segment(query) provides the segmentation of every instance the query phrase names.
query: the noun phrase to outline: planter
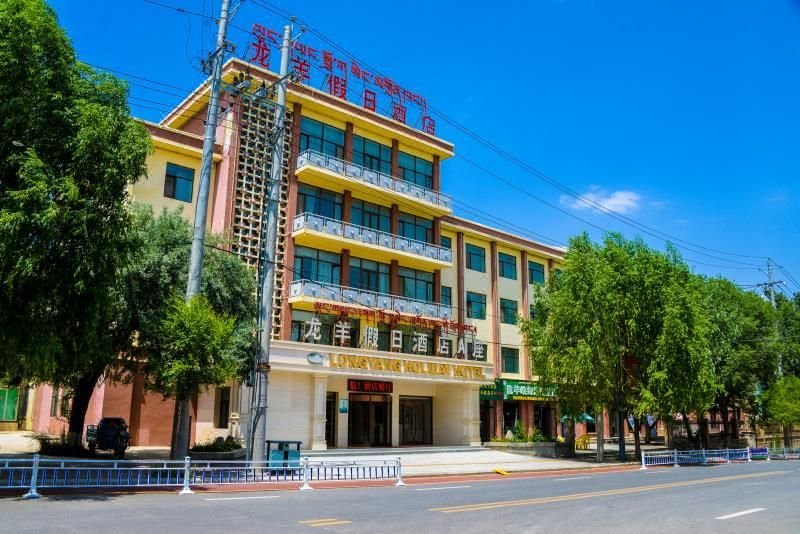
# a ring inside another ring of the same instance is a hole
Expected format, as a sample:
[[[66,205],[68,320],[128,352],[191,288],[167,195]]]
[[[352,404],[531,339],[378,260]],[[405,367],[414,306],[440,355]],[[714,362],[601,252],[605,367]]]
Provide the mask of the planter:
[[[246,458],[246,448],[242,448],[229,451],[221,452],[202,452],[190,451],[189,454],[192,460],[236,460]]]
[[[554,458],[570,457],[574,455],[566,443],[556,442],[490,442],[483,445],[487,447],[500,450],[509,450],[541,457]]]

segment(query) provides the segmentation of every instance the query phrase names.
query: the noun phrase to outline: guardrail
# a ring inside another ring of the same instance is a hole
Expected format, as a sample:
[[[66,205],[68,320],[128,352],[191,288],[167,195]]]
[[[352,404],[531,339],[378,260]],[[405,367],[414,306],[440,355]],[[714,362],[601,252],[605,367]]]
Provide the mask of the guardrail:
[[[702,465],[739,462],[750,462],[754,460],[789,459],[800,459],[800,449],[743,448],[743,449],[696,450],[682,451],[676,449],[671,451],[649,452],[641,451],[641,470],[646,470],[650,466],[662,466],[671,465],[676,468],[682,465]]]
[[[293,465],[271,462],[192,461],[189,456],[182,461],[144,461],[68,460],[46,459],[36,455],[28,459],[0,459],[0,489],[27,489],[24,499],[39,498],[39,489],[121,488],[144,488],[171,487],[180,488],[179,494],[193,493],[192,487],[281,483],[295,482],[301,484],[297,489],[310,490],[312,481],[361,480],[393,480],[396,486],[403,486],[401,459],[353,463],[331,462],[310,462],[308,457]]]

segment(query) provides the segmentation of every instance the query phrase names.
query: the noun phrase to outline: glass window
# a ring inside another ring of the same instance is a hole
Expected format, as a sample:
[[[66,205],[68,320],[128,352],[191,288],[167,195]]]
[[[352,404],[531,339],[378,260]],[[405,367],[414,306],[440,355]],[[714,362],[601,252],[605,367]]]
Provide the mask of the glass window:
[[[516,260],[514,256],[500,252],[502,253],[498,253],[499,276],[502,277],[517,280],[516,267]]]
[[[472,270],[482,272],[486,272],[485,265],[485,249],[471,244],[466,244],[466,268]]]
[[[501,347],[501,354],[503,373],[519,373],[519,350],[515,348],[505,347]]]
[[[486,344],[477,343],[474,347],[480,347],[481,351],[481,356],[474,359],[481,361],[486,361],[488,354],[488,345]],[[475,353],[473,346],[473,343],[469,342],[467,344],[467,352],[469,357],[473,357]]]
[[[216,414],[216,428],[228,428],[230,409],[230,387],[218,387],[215,392]]]
[[[466,293],[467,309],[467,318],[486,319],[486,296],[482,294],[468,292]]]
[[[501,298],[500,301],[501,318],[501,322],[507,324],[516,324],[517,320],[517,301],[506,299]]]
[[[399,215],[399,235],[411,239],[427,243],[433,243],[433,224],[432,220],[401,212]]]
[[[448,249],[452,249],[452,243],[451,238],[450,238],[446,236],[440,236],[440,246],[443,248]]]
[[[369,169],[391,175],[391,147],[370,140],[354,134],[353,139],[353,163],[360,165]]]
[[[544,270],[545,268],[543,264],[532,261],[528,261],[529,283],[532,284],[543,284],[545,279],[544,276]]]
[[[345,134],[343,130],[325,124],[307,117],[302,117],[301,121],[300,144],[300,152],[311,150],[339,158],[344,158],[344,138]]]
[[[298,213],[312,213],[321,216],[338,220],[342,220],[342,198],[341,194],[305,184],[299,184],[298,191]]]
[[[432,163],[428,161],[403,152],[399,152],[399,157],[398,161],[400,174],[399,178],[407,182],[410,182],[429,189],[432,189]]]
[[[339,254],[298,246],[295,249],[295,255],[293,268],[294,272],[294,280],[305,279],[321,283],[336,284],[340,284],[341,262]]]
[[[58,417],[58,412],[60,397],[60,389],[56,388],[53,388],[51,400],[50,411],[50,417]]]
[[[399,268],[400,292],[402,296],[419,300],[428,301],[433,301],[433,274],[427,272],[406,268]]]
[[[167,163],[164,190],[164,197],[171,198],[184,202],[191,203],[192,199],[194,173],[193,169],[171,163]]]
[[[349,267],[350,280],[349,281],[350,287],[388,294],[390,291],[390,265],[369,260],[351,257]]]
[[[351,220],[352,224],[362,226],[383,232],[390,232],[391,228],[391,211],[389,208],[357,199],[353,199],[351,209]]]
[[[452,306],[452,288],[447,286],[441,286],[441,304],[449,306]]]
[[[535,307],[534,305],[530,305],[529,310],[529,317],[530,319],[534,319],[536,315],[535,311]]]

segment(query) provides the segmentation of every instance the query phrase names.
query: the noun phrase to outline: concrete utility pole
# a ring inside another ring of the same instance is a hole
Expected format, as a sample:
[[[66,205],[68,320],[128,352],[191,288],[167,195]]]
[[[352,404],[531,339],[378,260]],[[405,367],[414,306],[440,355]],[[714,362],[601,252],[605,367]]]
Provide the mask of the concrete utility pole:
[[[272,325],[273,299],[279,200],[282,170],[282,156],[284,144],[284,129],[291,37],[291,25],[285,25],[282,44],[279,78],[276,84],[276,107],[275,128],[273,142],[268,139],[267,145],[272,147],[271,167],[268,188],[266,223],[262,225],[263,253],[259,309],[259,350],[255,374],[256,400],[255,412],[250,415],[254,418],[252,444],[252,451],[248,451],[248,455],[252,461],[266,461],[266,424],[268,381],[270,366],[270,341]]]
[[[216,47],[211,55],[212,71],[207,119],[205,123],[199,187],[196,207],[186,295],[187,302],[200,293],[205,241],[208,200],[215,138],[218,119],[220,90],[224,57],[227,47],[226,37],[229,14],[230,0],[222,0]],[[177,399],[171,455],[171,459],[183,459],[188,452],[189,438],[189,399]]]

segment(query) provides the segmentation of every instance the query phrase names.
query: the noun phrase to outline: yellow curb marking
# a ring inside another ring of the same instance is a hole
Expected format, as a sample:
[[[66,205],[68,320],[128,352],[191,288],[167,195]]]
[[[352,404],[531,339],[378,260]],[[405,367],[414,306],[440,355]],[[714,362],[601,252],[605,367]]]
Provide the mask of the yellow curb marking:
[[[551,503],[592,498],[596,497],[628,494],[665,489],[714,483],[732,480],[762,477],[786,474],[788,471],[771,471],[771,472],[747,474],[712,478],[699,480],[659,484],[630,488],[573,494],[561,496],[508,501],[503,501],[429,509],[433,511],[447,513],[469,512],[508,507]]]
[[[342,520],[335,518],[326,518],[322,519],[305,520],[299,521],[297,523],[312,527],[322,527],[338,525],[349,524],[353,521],[346,520]]]

